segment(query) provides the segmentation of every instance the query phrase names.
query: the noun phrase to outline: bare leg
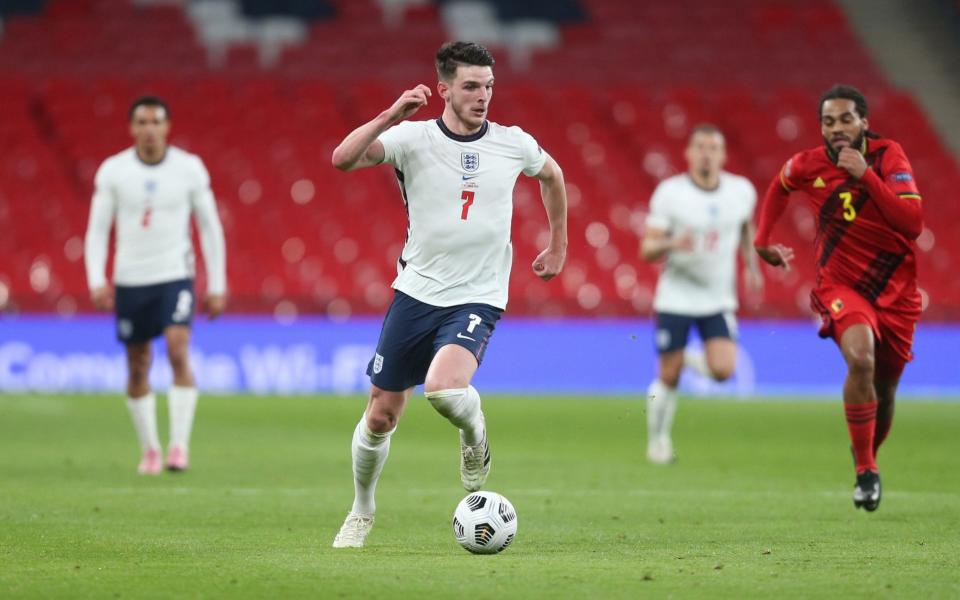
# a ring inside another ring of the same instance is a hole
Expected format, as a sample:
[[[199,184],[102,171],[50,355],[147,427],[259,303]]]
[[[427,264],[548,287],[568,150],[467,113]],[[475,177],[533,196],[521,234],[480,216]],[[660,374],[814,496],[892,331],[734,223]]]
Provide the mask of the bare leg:
[[[733,374],[735,369],[737,348],[736,343],[729,338],[717,337],[708,339],[704,344],[704,348],[705,356],[711,377],[718,382],[722,382],[728,380]]]

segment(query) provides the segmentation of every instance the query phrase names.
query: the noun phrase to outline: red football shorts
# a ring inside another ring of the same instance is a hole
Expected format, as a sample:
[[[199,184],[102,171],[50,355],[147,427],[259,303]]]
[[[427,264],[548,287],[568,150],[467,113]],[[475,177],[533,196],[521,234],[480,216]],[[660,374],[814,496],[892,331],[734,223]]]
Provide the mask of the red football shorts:
[[[867,324],[872,329],[876,341],[875,354],[875,376],[880,379],[898,379],[905,366],[913,357],[912,349],[913,337],[921,311],[919,303],[910,298],[889,307],[877,308],[853,289],[841,285],[825,284],[811,293],[811,306],[821,314],[822,324],[818,335],[823,338],[831,337],[839,347],[843,333],[852,325]]]

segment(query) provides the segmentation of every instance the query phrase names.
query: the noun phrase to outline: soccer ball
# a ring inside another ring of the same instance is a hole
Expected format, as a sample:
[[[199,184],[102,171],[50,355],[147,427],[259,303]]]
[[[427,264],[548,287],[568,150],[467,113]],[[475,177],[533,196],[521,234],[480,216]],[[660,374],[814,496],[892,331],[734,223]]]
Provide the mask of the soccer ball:
[[[516,534],[518,521],[516,511],[511,503],[503,496],[494,492],[478,491],[468,495],[458,505],[454,513],[452,525],[456,540],[469,552],[477,554],[494,554],[500,552],[510,545]]]

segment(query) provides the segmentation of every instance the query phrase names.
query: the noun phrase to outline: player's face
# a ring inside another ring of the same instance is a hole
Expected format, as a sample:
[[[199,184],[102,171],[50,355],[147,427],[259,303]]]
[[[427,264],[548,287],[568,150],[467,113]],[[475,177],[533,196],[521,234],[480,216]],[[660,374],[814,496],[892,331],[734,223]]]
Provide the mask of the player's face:
[[[150,153],[161,152],[165,147],[170,125],[164,108],[157,106],[139,106],[135,111],[130,123],[130,131],[137,147]]]
[[[454,80],[448,84],[440,86],[441,95],[457,117],[469,130],[479,129],[486,118],[490,103],[492,99],[494,80],[491,66],[458,66]]]
[[[833,151],[838,152],[846,147],[858,147],[862,141],[862,137],[868,126],[867,119],[861,118],[856,109],[855,101],[847,99],[829,99],[822,104],[821,130],[824,140]]]
[[[686,158],[689,170],[698,174],[704,178],[709,178],[720,172],[726,161],[725,142],[723,135],[717,132],[698,132],[691,137],[686,152]]]

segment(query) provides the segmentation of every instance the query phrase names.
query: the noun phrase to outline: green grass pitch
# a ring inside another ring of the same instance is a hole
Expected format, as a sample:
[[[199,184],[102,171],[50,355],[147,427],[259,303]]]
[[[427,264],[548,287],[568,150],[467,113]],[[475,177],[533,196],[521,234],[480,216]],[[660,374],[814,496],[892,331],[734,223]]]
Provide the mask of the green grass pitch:
[[[134,474],[138,452],[125,406],[117,396],[0,396],[0,598],[139,599],[170,598],[786,598],[959,598],[960,586],[960,404],[901,401],[890,440],[879,455],[885,493],[878,513],[855,511],[850,498],[853,476],[840,401],[741,402],[682,399],[675,434],[679,464],[654,468],[643,461],[645,420],[642,402],[634,398],[538,398],[486,396],[494,467],[487,487],[511,498],[520,515],[517,541],[500,556],[471,556],[456,544],[449,525],[453,509],[464,493],[459,484],[457,433],[417,395],[400,425],[378,491],[378,517],[366,549],[333,551],[329,546],[352,500],[348,443],[363,406],[362,398],[206,397],[200,401],[190,472],[146,478]],[[159,400],[161,423],[166,421],[165,402]]]

